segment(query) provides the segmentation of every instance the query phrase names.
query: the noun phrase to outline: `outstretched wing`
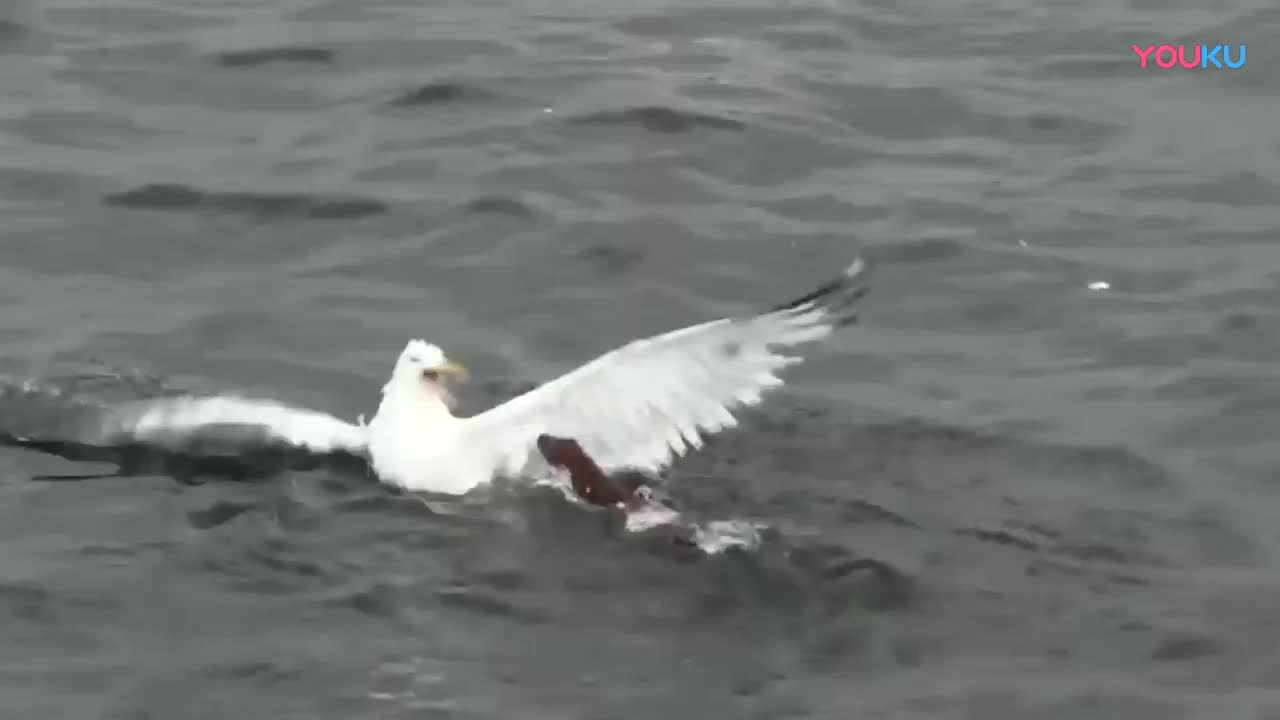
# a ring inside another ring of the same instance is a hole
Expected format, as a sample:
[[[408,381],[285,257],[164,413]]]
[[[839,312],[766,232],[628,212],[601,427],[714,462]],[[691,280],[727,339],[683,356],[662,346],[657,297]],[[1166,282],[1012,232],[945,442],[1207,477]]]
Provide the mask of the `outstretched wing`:
[[[213,441],[230,443],[255,441],[281,445],[316,453],[365,453],[366,433],[364,426],[346,422],[325,413],[291,407],[274,401],[227,396],[175,397],[132,402],[111,408],[102,418],[100,443],[140,443],[179,448]]]
[[[838,278],[803,297],[754,317],[721,319],[632,342],[508,402],[465,421],[466,447],[485,450],[497,460],[498,471],[511,476],[525,471],[534,456],[536,438],[541,434],[573,439],[606,473],[627,469],[655,472],[689,449],[701,447],[702,437],[736,425],[733,409],[758,404],[763,391],[782,384],[776,373],[802,360],[778,353],[774,349],[823,339],[837,327],[856,320],[846,309],[868,290],[857,282],[865,264],[858,259]]]

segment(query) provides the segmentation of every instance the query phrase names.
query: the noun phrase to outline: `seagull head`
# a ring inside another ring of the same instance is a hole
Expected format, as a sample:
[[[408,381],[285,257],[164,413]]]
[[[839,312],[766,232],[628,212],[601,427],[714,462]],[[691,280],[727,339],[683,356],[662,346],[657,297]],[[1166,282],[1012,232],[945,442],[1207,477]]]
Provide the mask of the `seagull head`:
[[[447,402],[451,399],[446,387],[447,382],[455,379],[464,380],[468,377],[467,370],[462,365],[448,359],[439,347],[419,339],[409,341],[397,360],[390,380],[384,389],[384,393],[396,389],[415,389],[428,391],[439,396]]]

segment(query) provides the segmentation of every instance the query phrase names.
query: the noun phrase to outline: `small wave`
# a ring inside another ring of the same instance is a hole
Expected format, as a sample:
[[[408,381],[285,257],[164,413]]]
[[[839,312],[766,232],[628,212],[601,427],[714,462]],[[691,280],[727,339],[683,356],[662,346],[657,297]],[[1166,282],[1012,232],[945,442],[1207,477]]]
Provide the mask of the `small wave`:
[[[163,183],[152,183],[107,195],[102,199],[103,205],[133,209],[168,211],[205,210],[246,214],[259,217],[305,217],[313,219],[353,219],[384,213],[388,207],[382,202],[366,198],[329,198],[307,194],[207,191],[181,184]]]
[[[466,204],[465,209],[469,213],[500,215],[521,218],[531,218],[534,214],[533,210],[526,204],[517,199],[509,197],[491,195],[474,198]]]
[[[746,130],[746,125],[738,120],[717,115],[662,106],[643,106],[618,110],[601,112],[578,116],[569,120],[573,123],[591,125],[626,125],[637,126],[652,132],[668,134],[683,133],[701,129],[737,131]]]
[[[277,63],[330,64],[336,56],[335,51],[326,48],[303,46],[282,46],[223,52],[214,56],[214,61],[219,65],[226,67],[254,67]]]
[[[415,108],[489,97],[489,94],[468,86],[450,82],[431,82],[397,96],[389,102],[390,107],[401,108]]]

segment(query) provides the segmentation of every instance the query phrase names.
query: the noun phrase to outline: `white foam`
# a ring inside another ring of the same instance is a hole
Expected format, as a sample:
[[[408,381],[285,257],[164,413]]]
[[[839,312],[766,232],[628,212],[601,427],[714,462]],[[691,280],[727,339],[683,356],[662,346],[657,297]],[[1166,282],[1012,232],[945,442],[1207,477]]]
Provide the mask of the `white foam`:
[[[761,532],[768,527],[762,524],[744,520],[718,520],[707,523],[705,527],[694,525],[695,541],[702,550],[711,556],[732,548],[739,548],[747,550],[756,550],[761,542]]]
[[[704,524],[690,522],[685,526],[692,531],[694,543],[706,554],[713,555],[735,548],[754,551],[761,543],[761,532],[768,526],[745,520],[731,519],[710,521]],[[641,532],[665,525],[675,525],[681,522],[682,516],[679,512],[659,503],[650,503],[641,509],[628,512],[625,527],[628,532]]]
[[[652,528],[674,523],[681,516],[678,512],[662,504],[654,502],[645,504],[641,509],[628,511],[625,525],[627,532],[641,532]]]

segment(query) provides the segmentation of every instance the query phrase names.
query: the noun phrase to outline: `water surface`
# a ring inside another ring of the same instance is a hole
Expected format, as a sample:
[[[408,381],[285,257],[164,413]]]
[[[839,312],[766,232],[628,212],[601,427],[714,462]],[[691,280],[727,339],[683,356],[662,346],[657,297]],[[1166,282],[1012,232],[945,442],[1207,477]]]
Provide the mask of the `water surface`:
[[[166,392],[251,392],[350,417],[374,409],[377,390],[408,336],[436,341],[481,379],[462,399],[477,409],[638,335],[768,306],[806,290],[860,253],[875,267],[862,323],[818,350],[744,427],[673,468],[666,490],[698,517],[749,519],[768,526],[759,549],[694,558],[539,490],[508,490],[432,507],[378,485],[357,467],[290,467],[250,471],[154,462],[97,481],[47,482],[37,476],[112,472],[110,465],[0,448],[0,704],[16,717],[192,718],[1023,717],[1266,717],[1276,713],[1278,519],[1273,436],[1280,406],[1277,177],[1280,11],[1261,1],[1078,4],[907,1],[535,2],[29,0],[0,6],[0,420],[6,431],[59,426],[67,409]],[[1166,42],[1248,44],[1245,69],[1207,72],[1141,70],[1130,46]]]

